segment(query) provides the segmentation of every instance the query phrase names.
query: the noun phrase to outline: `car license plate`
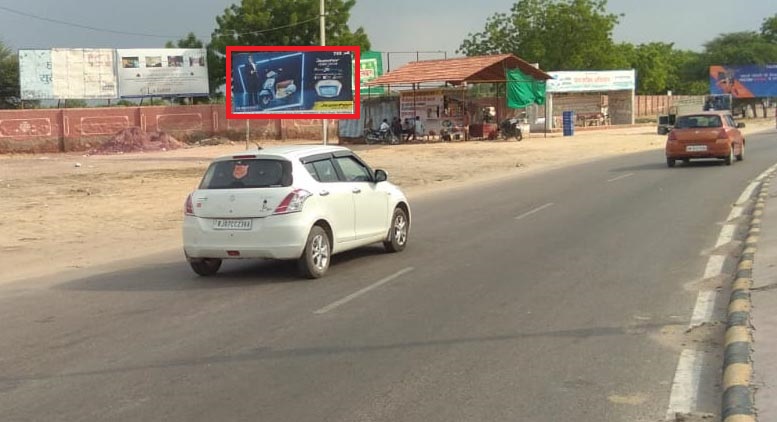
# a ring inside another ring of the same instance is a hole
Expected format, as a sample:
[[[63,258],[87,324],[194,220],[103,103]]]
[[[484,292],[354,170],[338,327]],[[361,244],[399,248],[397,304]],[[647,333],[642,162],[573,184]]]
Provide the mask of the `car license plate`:
[[[705,145],[690,145],[686,147],[686,151],[689,152],[702,152],[707,151],[707,146]]]
[[[252,219],[216,219],[214,225],[214,229],[219,230],[251,230],[252,226]]]

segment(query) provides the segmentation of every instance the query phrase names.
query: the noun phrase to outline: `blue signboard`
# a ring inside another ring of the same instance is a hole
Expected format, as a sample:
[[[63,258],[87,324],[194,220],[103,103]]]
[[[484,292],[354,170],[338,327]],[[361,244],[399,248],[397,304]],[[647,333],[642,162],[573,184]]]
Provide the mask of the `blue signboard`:
[[[752,98],[777,97],[777,64],[769,64],[765,65],[719,66],[710,66],[710,94],[730,94],[735,98]]]

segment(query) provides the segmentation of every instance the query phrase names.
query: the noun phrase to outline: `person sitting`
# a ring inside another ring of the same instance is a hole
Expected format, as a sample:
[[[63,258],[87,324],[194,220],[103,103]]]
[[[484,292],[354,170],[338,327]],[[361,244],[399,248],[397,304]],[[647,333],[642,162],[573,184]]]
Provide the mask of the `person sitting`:
[[[426,135],[424,126],[421,120],[420,121],[420,116],[416,116],[414,128],[415,128],[413,139],[416,141],[417,137],[424,136]]]
[[[383,134],[387,133],[390,129],[390,125],[388,123],[387,119],[383,119],[379,127],[379,131]]]
[[[409,141],[414,135],[415,132],[413,124],[411,123],[409,119],[405,118],[403,126],[403,132],[406,136],[404,141]]]

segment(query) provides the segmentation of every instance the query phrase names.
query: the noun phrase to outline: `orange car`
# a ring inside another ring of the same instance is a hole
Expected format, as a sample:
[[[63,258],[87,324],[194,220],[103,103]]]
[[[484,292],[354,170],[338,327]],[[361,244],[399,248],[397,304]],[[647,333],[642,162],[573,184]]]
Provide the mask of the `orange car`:
[[[731,165],[735,157],[738,162],[744,159],[745,140],[739,129],[745,127],[744,123],[737,123],[728,111],[710,111],[678,116],[672,129],[669,133],[666,144],[666,158],[668,167],[674,167],[677,159],[687,163],[692,159],[723,159],[726,165]]]

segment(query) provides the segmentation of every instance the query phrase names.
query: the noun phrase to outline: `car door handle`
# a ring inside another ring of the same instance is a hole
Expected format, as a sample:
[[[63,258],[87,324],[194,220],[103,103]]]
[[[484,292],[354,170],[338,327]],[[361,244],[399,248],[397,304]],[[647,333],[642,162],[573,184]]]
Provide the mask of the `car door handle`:
[[[353,188],[352,192],[355,194],[361,193],[361,189],[359,188]]]
[[[328,196],[330,192],[326,190],[323,190],[319,192],[319,195],[322,196]]]

